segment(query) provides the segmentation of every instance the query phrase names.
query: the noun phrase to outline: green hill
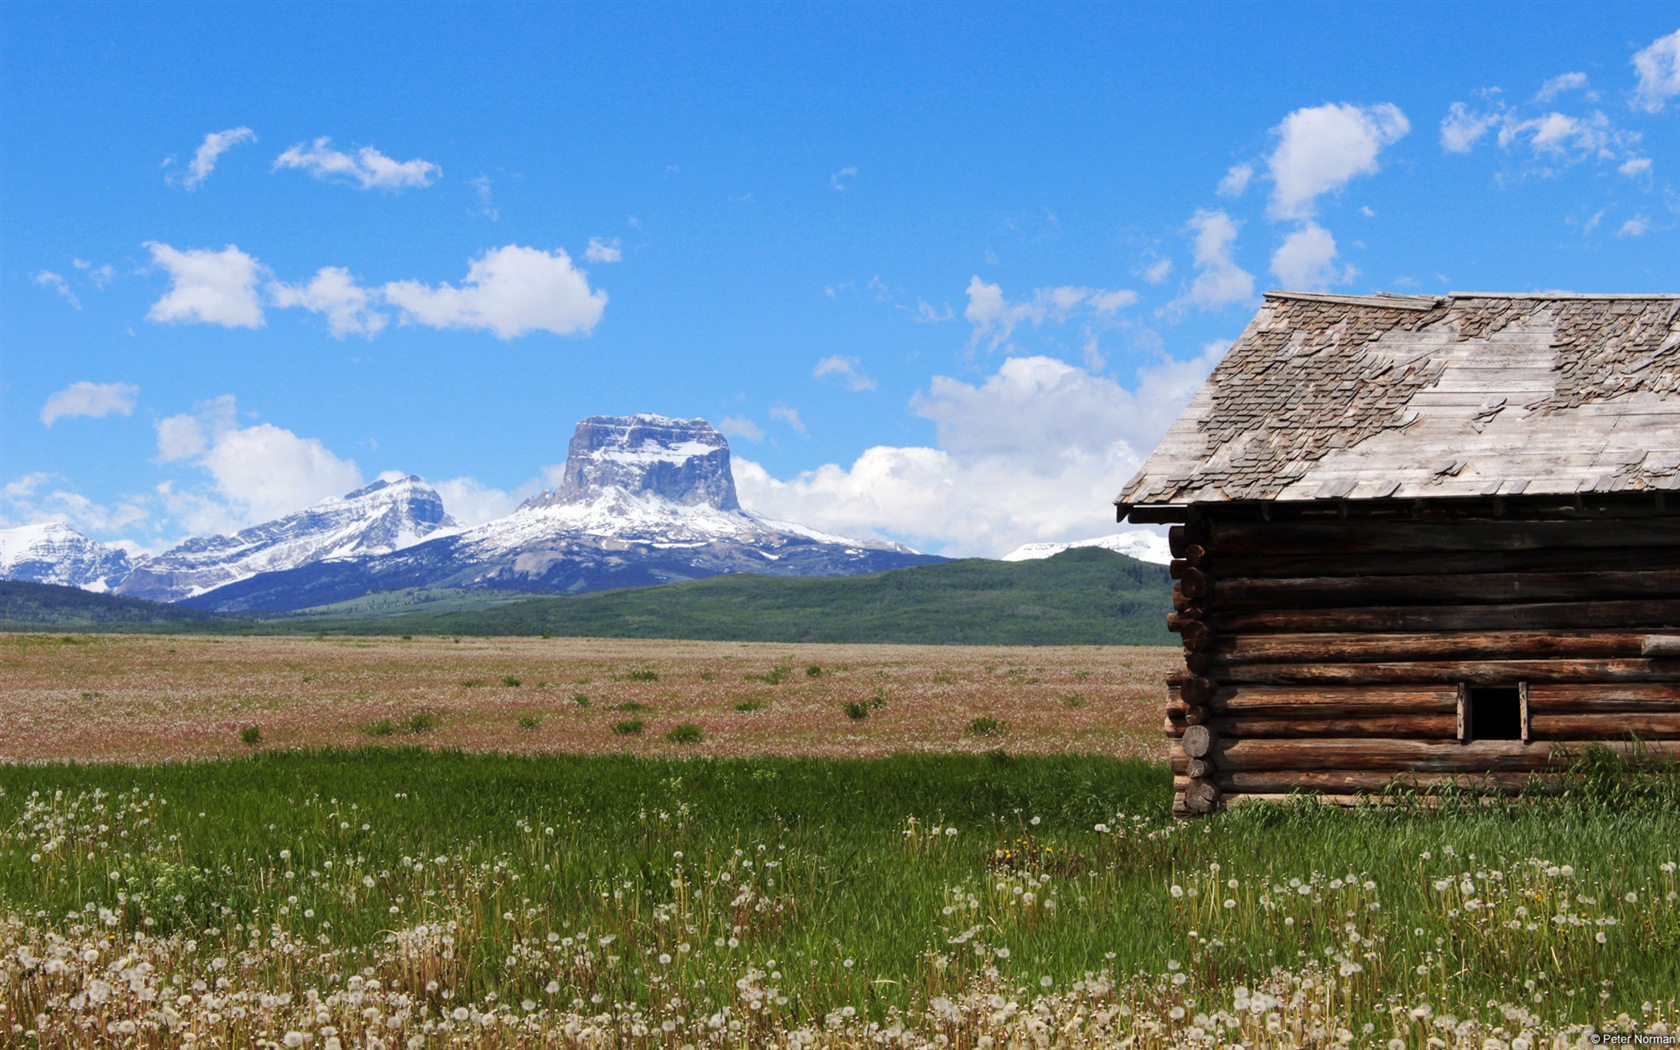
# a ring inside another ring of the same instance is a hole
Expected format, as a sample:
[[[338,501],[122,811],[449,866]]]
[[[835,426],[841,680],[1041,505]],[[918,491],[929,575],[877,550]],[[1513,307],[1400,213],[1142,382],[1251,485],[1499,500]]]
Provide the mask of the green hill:
[[[414,591],[372,595],[348,603],[254,621],[53,585],[0,581],[0,631],[131,631],[290,634],[538,635],[740,641],[1008,645],[1090,644],[1095,645],[1172,644],[1164,625],[1172,594],[1167,570],[1100,549],[1084,547],[1038,561],[1012,562],[971,559],[852,577],[796,578],[732,575],[684,583],[573,596],[528,597],[493,591]]]
[[[331,633],[373,633],[576,636],[744,641],[947,644],[1094,644],[1107,645],[1172,644],[1164,622],[1172,600],[1168,570],[1096,548],[1072,549],[1045,560],[1018,562],[971,559],[855,577],[791,578],[733,575],[658,587],[571,596],[537,598],[469,612],[310,619],[296,626]]]
[[[0,580],[0,631],[35,631],[74,630],[113,631],[218,631],[249,630],[252,626],[216,614],[148,601],[89,592],[73,587],[17,581]]]

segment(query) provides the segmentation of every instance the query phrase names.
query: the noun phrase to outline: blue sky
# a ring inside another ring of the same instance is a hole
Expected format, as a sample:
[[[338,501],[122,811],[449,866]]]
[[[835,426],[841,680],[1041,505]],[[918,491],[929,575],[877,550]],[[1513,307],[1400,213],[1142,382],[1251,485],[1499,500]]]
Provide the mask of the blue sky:
[[[707,419],[730,435],[743,502],[752,509],[849,534],[891,537],[940,553],[998,555],[1025,541],[1077,539],[1113,531],[1111,500],[1267,290],[1680,292],[1680,19],[1672,5],[944,5],[10,4],[0,8],[0,526],[60,518],[96,538],[150,548],[267,519],[395,470],[425,476],[468,523],[498,516],[554,480],[578,418],[643,411]]]

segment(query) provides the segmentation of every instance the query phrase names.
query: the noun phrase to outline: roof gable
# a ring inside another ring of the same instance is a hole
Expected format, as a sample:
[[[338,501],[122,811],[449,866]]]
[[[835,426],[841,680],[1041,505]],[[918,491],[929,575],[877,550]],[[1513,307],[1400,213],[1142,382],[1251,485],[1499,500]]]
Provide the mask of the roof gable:
[[[1127,505],[1205,502],[1560,494],[1680,489],[1680,296],[1481,295],[1367,297],[1274,292],[1116,501]]]

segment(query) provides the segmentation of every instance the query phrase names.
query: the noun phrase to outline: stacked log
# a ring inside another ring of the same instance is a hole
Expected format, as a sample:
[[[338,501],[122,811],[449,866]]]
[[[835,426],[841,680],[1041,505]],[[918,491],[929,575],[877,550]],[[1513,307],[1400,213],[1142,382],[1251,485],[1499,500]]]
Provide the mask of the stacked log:
[[[1166,730],[1174,740],[1175,812],[1195,816],[1241,800],[1308,792],[1342,802],[1393,786],[1428,792],[1449,786],[1498,794],[1545,782],[1590,746],[1605,745],[1635,757],[1680,756],[1680,516],[1644,504],[1579,512],[1568,509],[1501,517],[1490,508],[1441,513],[1263,516],[1255,505],[1192,506],[1186,523],[1169,531],[1175,606],[1167,624],[1183,642],[1185,668],[1170,680]],[[1521,739],[1479,739],[1466,727],[1465,706],[1482,686],[1523,691]]]

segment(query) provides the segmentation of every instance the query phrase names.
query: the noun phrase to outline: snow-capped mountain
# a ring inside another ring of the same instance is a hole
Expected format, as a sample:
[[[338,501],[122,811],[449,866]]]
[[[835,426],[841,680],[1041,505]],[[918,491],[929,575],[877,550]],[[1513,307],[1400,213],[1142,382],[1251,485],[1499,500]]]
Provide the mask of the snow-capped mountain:
[[[1047,558],[1070,548],[1081,547],[1098,547],[1117,552],[1140,561],[1156,564],[1169,564],[1172,559],[1166,536],[1145,530],[1132,530],[1103,537],[1064,543],[1027,543],[1001,557],[1003,561],[1021,561]]]
[[[122,595],[160,601],[176,601],[257,576],[333,559],[351,559],[401,550],[436,535],[457,530],[458,524],[446,513],[440,496],[415,475],[376,482],[342,497],[329,498],[299,512],[228,535],[191,539],[136,566],[116,589]]]
[[[71,586],[98,592],[110,591],[129,575],[134,563],[127,552],[120,548],[96,542],[63,524],[54,522],[0,529],[0,579]]]
[[[755,515],[739,507],[726,439],[702,419],[680,420],[645,414],[628,417],[591,417],[576,425],[561,486],[530,499],[505,518],[386,554],[321,562],[238,581],[190,599],[188,605],[226,611],[297,609],[351,599],[372,592],[417,587],[476,587],[570,593],[649,585],[741,572],[786,576],[853,575],[944,560],[895,543],[850,539]]]

